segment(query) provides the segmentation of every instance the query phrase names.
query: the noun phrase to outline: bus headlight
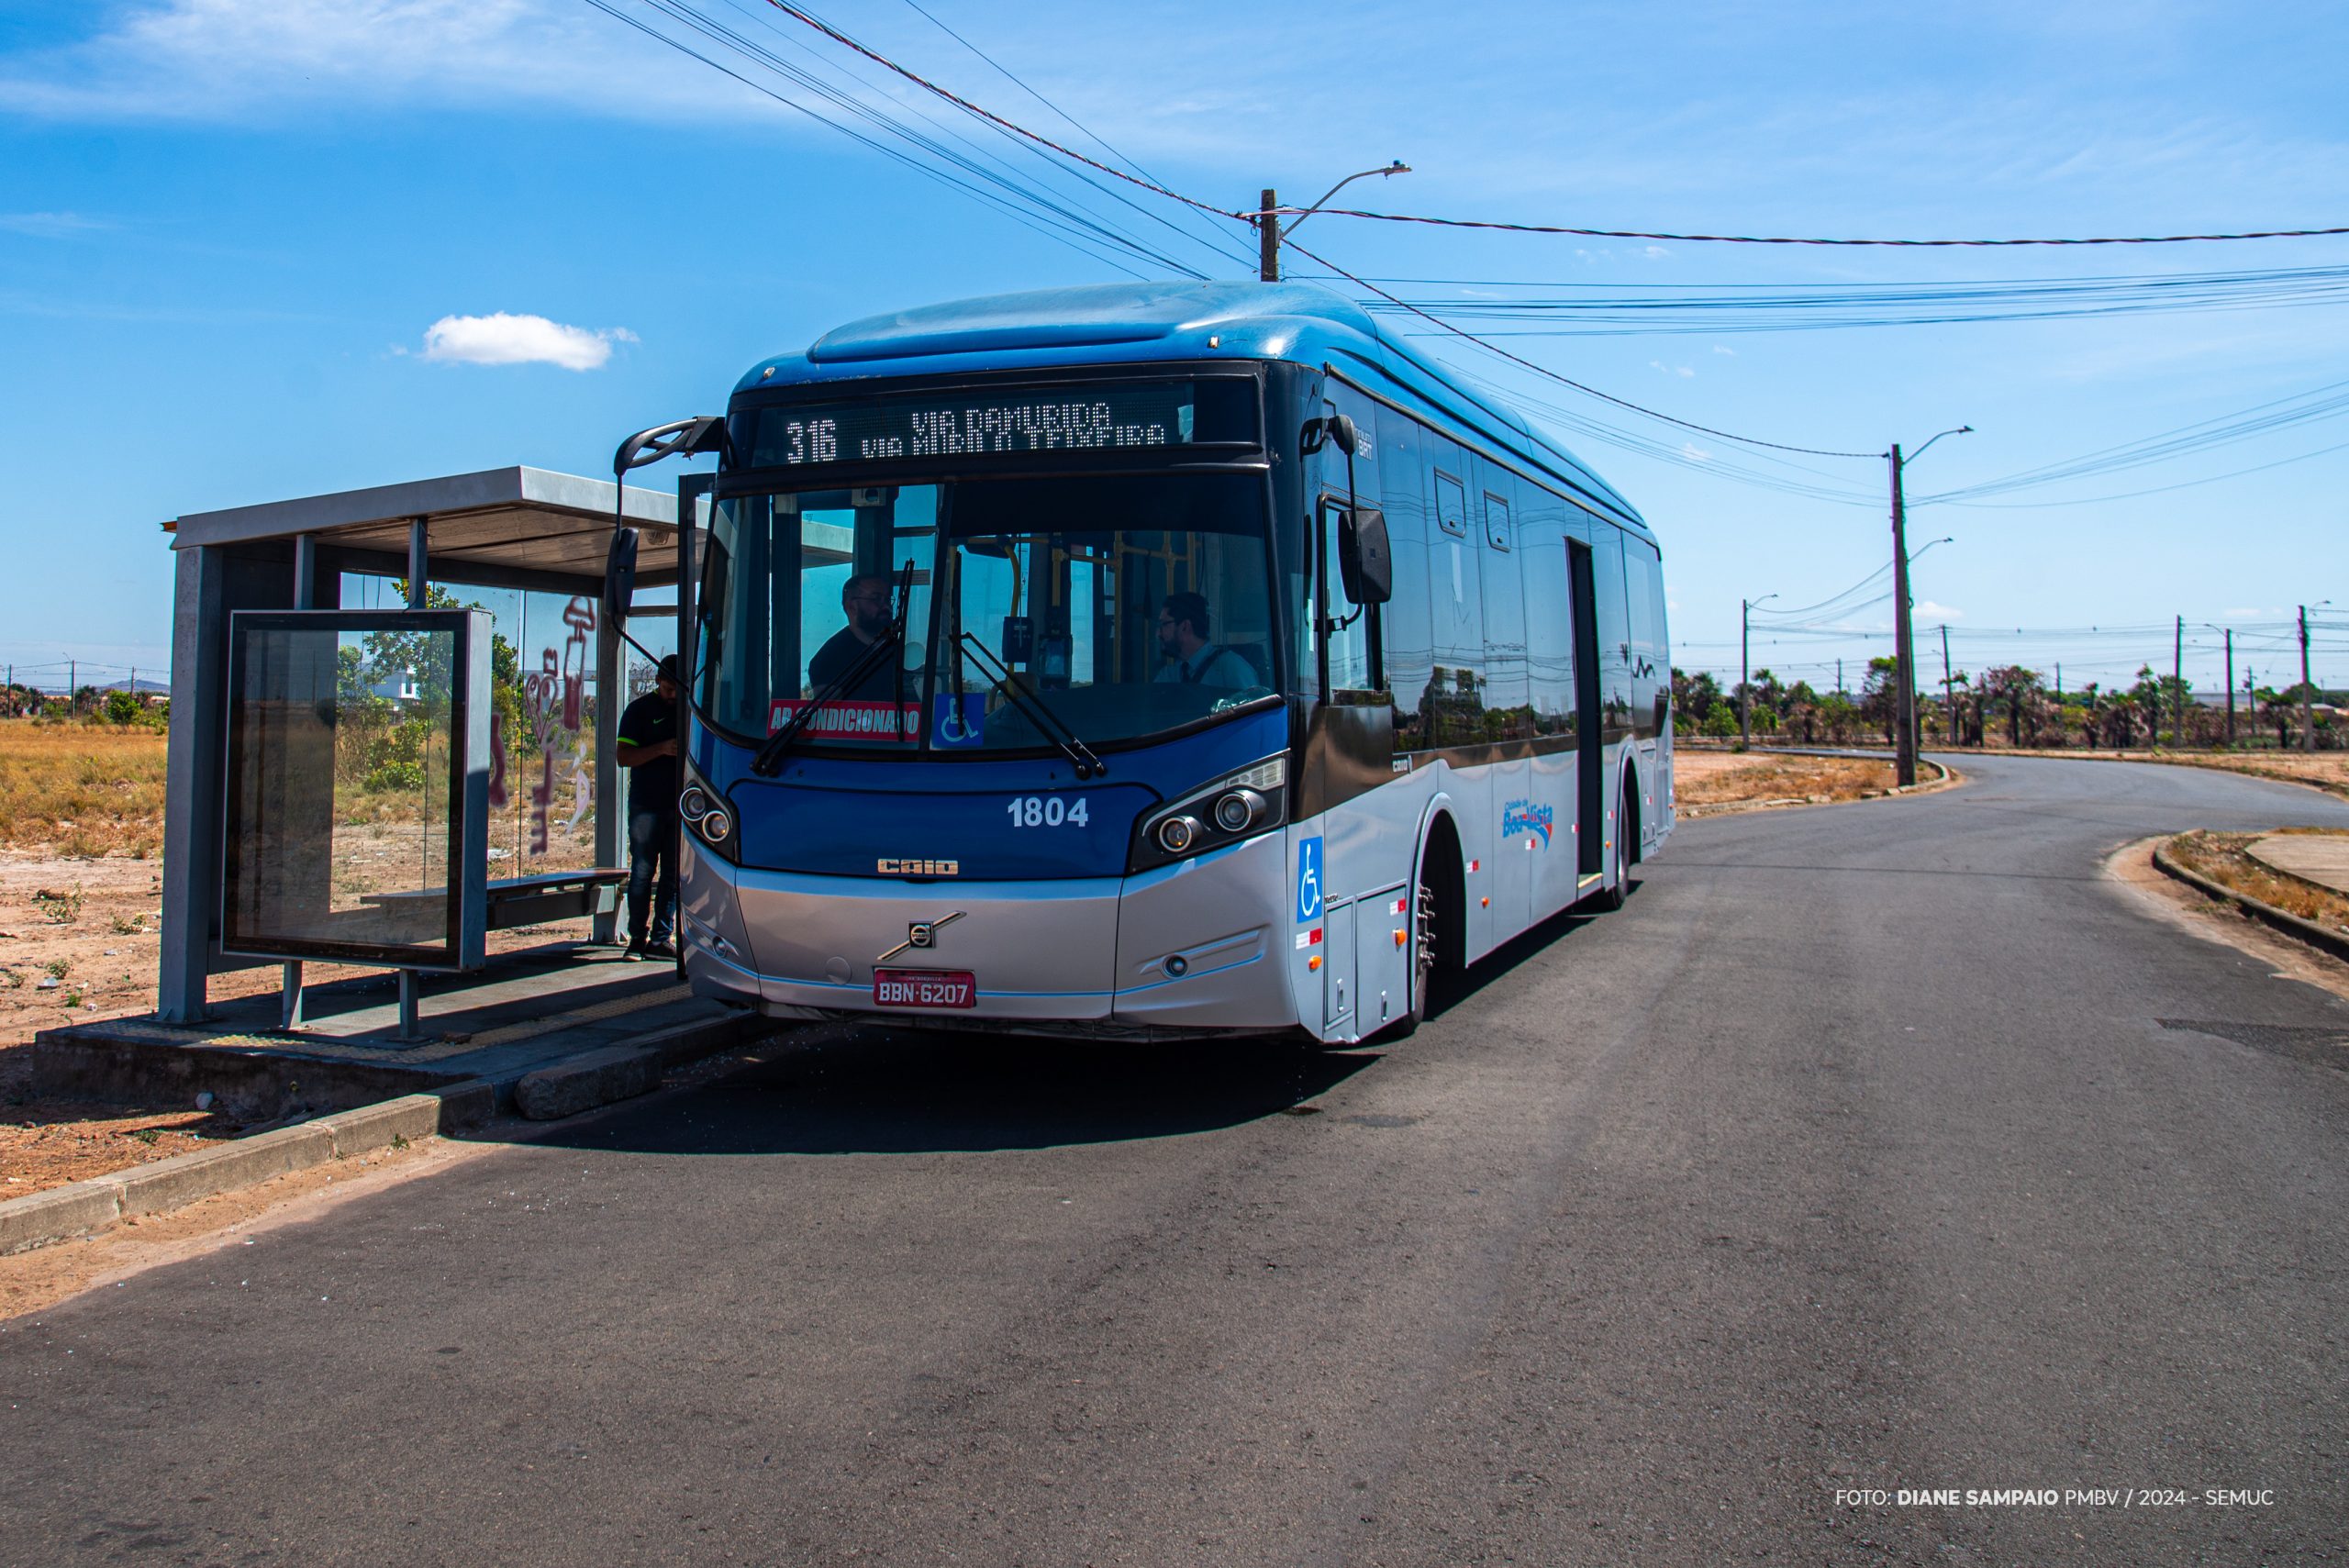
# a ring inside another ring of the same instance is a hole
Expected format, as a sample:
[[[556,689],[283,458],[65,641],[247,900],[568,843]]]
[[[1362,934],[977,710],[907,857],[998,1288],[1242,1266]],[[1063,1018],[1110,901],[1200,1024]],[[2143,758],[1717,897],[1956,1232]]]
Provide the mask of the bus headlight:
[[[700,835],[714,846],[723,843],[730,834],[732,825],[729,814],[722,807],[714,806],[706,810],[703,816],[694,820],[694,825]]]
[[[712,804],[710,796],[702,785],[697,782],[688,785],[680,795],[678,805],[679,812],[688,823],[699,823],[711,809]]]
[[[1263,796],[1252,790],[1237,789],[1221,795],[1215,803],[1213,814],[1217,826],[1228,833],[1237,834],[1247,830],[1265,811],[1267,804]]]
[[[1146,871],[1188,857],[1211,852],[1280,826],[1286,819],[1286,760],[1277,754],[1176,796],[1138,820],[1130,844],[1129,873]]]

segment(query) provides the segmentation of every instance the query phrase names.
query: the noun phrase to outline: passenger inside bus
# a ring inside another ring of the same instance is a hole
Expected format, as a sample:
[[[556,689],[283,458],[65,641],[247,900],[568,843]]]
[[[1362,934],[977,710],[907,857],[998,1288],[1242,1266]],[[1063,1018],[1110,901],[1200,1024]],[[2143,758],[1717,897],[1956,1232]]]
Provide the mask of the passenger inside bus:
[[[1232,650],[1209,640],[1210,621],[1207,600],[1202,594],[1186,591],[1170,594],[1163,599],[1155,626],[1161,657],[1170,662],[1153,677],[1156,683],[1174,683],[1235,690],[1257,687],[1264,684],[1247,661]]]

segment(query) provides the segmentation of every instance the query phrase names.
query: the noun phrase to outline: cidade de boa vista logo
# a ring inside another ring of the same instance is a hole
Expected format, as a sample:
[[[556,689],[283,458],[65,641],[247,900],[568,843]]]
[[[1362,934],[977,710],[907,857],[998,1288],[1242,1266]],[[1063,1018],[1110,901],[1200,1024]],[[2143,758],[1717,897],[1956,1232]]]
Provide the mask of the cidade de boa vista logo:
[[[1538,835],[1541,845],[1546,849],[1551,843],[1554,820],[1553,808],[1548,805],[1520,799],[1508,802],[1503,809],[1502,834],[1504,840],[1529,833]]]

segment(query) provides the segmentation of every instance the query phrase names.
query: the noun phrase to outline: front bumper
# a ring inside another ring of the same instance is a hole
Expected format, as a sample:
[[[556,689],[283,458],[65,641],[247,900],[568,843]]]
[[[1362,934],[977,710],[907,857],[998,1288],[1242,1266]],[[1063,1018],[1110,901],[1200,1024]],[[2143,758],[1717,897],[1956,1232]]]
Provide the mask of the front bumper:
[[[1289,958],[1286,836],[1277,830],[1205,856],[1130,877],[1005,883],[850,878],[738,868],[688,848],[680,911],[688,976],[696,992],[786,1018],[884,1017],[896,1025],[1127,1036],[1287,1029],[1300,1022]],[[873,1000],[875,966],[965,971],[976,977],[976,1006],[947,1013],[883,1008]],[[934,947],[904,947],[916,922],[932,925]]]

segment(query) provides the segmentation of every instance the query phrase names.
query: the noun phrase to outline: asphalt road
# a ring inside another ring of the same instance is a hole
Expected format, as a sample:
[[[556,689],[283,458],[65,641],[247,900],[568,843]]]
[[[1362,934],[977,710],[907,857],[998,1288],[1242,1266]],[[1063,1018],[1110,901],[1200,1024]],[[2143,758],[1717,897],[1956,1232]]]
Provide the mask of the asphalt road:
[[[1418,1038],[1390,1051],[1321,1056],[887,1038],[774,1059],[83,1298],[0,1331],[0,1559],[9,1562],[1186,1564],[2246,1562],[2339,1557],[2348,1541],[2349,1006],[2142,913],[2097,873],[2107,850],[2154,830],[2349,821],[2313,792],[2180,768],[2016,760],[1967,762],[1969,786],[1922,797],[1687,824],[1620,915],[1556,924],[1486,967]],[[1854,1488],[2054,1489],[2054,1504],[1838,1506]],[[2185,1504],[2065,1505],[2085,1488],[2176,1489]],[[2213,1507],[2221,1487],[2268,1500]]]

